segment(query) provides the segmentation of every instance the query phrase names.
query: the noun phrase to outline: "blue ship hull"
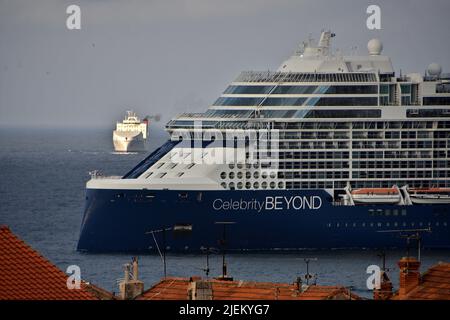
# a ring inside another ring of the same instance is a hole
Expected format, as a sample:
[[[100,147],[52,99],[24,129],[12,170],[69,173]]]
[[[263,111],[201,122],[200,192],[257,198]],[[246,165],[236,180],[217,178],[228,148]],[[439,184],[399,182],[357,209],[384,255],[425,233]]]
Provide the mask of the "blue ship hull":
[[[164,228],[171,229],[165,232],[165,241],[168,251],[199,251],[203,247],[220,247],[219,241],[223,236],[223,226],[217,222],[234,222],[226,227],[227,249],[236,250],[257,250],[323,248],[380,248],[405,247],[406,240],[393,230],[405,230],[430,228],[431,232],[423,232],[422,246],[429,248],[450,248],[450,205],[359,205],[353,206],[333,205],[330,196],[323,190],[193,191],[158,190],[122,190],[88,189],[86,195],[86,206],[77,250],[92,252],[156,252],[155,240],[162,246],[162,233],[155,233],[155,238],[147,232]]]

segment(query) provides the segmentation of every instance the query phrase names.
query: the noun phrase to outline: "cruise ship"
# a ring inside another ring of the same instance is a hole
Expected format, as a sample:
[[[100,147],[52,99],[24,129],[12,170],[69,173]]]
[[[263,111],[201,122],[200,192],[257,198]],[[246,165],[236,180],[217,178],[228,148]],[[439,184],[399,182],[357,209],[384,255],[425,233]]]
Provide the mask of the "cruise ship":
[[[330,46],[336,35],[329,31],[322,31],[319,41],[307,40],[275,71],[243,71],[204,113],[183,113],[166,124],[170,139],[120,178],[113,178],[93,176],[86,184],[85,210],[77,250],[92,252],[155,252],[162,248],[173,251],[198,251],[203,248],[224,246],[228,250],[282,250],[348,248],[405,248],[406,238],[419,240],[424,248],[450,248],[450,76],[436,63],[430,64],[425,73],[396,74],[389,57],[382,54],[383,44],[378,38],[368,41],[368,53],[364,55],[344,55]]]
[[[141,121],[134,111],[127,111],[127,114],[125,118],[122,122],[117,122],[116,128],[113,132],[113,143],[115,151],[120,152],[132,152],[145,151],[145,142],[147,138],[148,132],[148,117]]]

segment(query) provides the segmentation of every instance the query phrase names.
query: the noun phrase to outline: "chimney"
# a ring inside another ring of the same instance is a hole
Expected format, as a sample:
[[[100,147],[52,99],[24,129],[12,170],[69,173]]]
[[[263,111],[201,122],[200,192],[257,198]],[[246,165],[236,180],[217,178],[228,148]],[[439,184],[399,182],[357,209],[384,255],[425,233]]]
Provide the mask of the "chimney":
[[[382,271],[381,275],[381,279],[380,288],[378,289],[374,289],[373,295],[373,299],[376,300],[389,300],[393,295],[393,286],[386,272]]]
[[[188,290],[188,299],[191,300],[213,300],[212,282],[208,281],[198,280],[196,281],[191,278],[190,285],[189,283]]]
[[[400,281],[398,294],[400,299],[405,298],[408,293],[413,289],[419,285],[420,281],[420,274],[419,270],[420,266],[420,262],[413,257],[403,257],[398,263],[400,270]]]
[[[119,283],[120,295],[121,299],[127,300],[131,300],[142,294],[144,290],[144,286],[143,282],[138,279],[138,260],[135,256],[133,259],[132,265],[128,264],[124,264],[124,279]],[[130,277],[130,271],[132,271],[131,280]]]

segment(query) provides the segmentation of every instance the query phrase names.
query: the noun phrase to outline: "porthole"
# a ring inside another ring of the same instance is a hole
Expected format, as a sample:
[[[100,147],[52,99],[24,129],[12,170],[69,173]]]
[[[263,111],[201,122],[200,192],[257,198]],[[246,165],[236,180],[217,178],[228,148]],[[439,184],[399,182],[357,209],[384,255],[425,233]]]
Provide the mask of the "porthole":
[[[243,164],[239,163],[238,162],[237,167],[238,169],[242,169],[243,168]]]
[[[224,182],[222,182],[221,185],[225,190],[226,188],[226,183]]]
[[[257,179],[259,178],[259,172],[257,171],[255,171],[253,175],[254,178]]]
[[[235,186],[234,182],[230,182],[229,184],[229,188],[232,189],[236,188],[235,187]]]
[[[256,189],[259,189],[259,183],[258,182],[254,182],[253,186],[255,190]]]
[[[270,174],[270,178],[275,179],[276,177],[276,173],[275,172],[271,172]]]
[[[275,182],[272,181],[270,184],[270,188],[273,189],[274,189],[276,185]]]
[[[243,174],[240,170],[237,174],[237,178],[240,179],[244,178],[243,177]]]
[[[237,185],[237,189],[242,189],[243,187],[243,183],[242,182],[238,182]]]
[[[246,182],[246,186],[245,184],[246,189],[250,189],[251,187],[251,183],[250,182]]]
[[[234,164],[229,164],[229,168],[232,169],[234,169]]]
[[[267,172],[263,171],[265,172],[262,172],[261,176],[263,179],[267,179],[268,175]]]
[[[259,164],[258,163],[254,163],[253,166],[256,170],[257,169],[259,168]]]
[[[250,179],[251,177],[251,173],[250,172],[246,172],[246,179]]]
[[[284,187],[284,183],[283,182],[279,182],[278,184],[278,188],[281,189]]]
[[[234,172],[230,172],[229,174],[229,178],[232,179],[234,179],[234,175],[235,176]]]
[[[250,163],[246,163],[245,167],[247,168],[245,169],[251,169],[251,164]]]
[[[261,185],[262,189],[267,189],[267,182],[265,181],[263,181]]]
[[[220,177],[222,178],[220,179],[225,179],[226,177],[226,172],[221,172]]]

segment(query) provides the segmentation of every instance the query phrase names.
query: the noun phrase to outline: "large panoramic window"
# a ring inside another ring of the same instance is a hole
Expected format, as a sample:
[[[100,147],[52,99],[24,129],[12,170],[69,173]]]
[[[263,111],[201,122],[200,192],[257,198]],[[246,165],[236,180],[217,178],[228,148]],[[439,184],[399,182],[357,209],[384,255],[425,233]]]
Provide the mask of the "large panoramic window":
[[[272,86],[250,85],[248,86],[229,86],[224,92],[224,94],[266,94],[270,92],[272,90],[273,86]]]
[[[248,98],[238,97],[234,98],[228,97],[220,97],[215,101],[214,105],[217,106],[256,106],[258,105],[262,102],[263,98]]]
[[[423,105],[449,105],[450,107],[450,97],[424,97],[423,100]]]
[[[265,106],[302,106],[306,100],[306,98],[268,98],[263,101],[262,105]]]
[[[303,105],[314,106],[378,106],[378,97],[324,97],[320,98],[318,97],[304,98],[287,98],[273,97],[269,98],[225,97],[219,97],[214,104],[216,106],[256,106],[260,105],[269,106],[299,106]]]
[[[224,94],[269,94],[267,93],[276,94],[312,94],[316,93],[327,94],[378,94],[378,87],[375,85],[349,85],[327,86],[303,85],[280,85],[274,88],[274,86],[255,85],[235,86],[234,85],[228,87],[224,92]]]
[[[268,118],[381,118],[381,110],[361,109],[363,110],[265,110],[261,111],[261,116]]]
[[[376,97],[357,98],[355,97],[335,97],[331,98],[325,97],[323,98],[314,98],[307,101],[305,105],[326,106],[377,106],[378,102],[378,98]]]
[[[408,109],[407,112],[407,117],[416,117],[420,118],[425,117],[450,117],[450,110],[446,109]]]

